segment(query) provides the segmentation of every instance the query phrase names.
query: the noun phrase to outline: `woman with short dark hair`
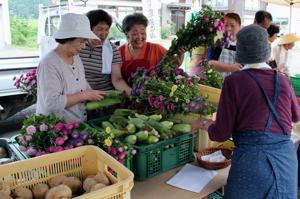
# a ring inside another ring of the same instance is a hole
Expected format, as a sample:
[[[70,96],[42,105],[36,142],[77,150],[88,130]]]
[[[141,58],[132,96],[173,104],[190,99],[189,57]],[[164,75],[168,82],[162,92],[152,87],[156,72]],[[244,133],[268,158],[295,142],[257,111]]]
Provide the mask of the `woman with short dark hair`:
[[[92,10],[85,15],[89,18],[90,23],[90,27],[92,31],[100,40],[90,40],[84,49],[80,52],[80,56],[84,65],[86,78],[89,83],[93,89],[102,90],[109,90],[116,89],[121,91],[125,91],[129,96],[132,90],[123,79],[121,73],[121,65],[122,61],[119,52],[117,48],[113,43],[109,41],[108,36],[111,24],[112,24],[112,18],[106,11],[100,9],[96,10]]]
[[[269,35],[269,41],[270,43],[274,42],[277,37],[277,35],[278,35],[280,31],[280,27],[274,24],[271,24],[269,28],[268,27],[267,31]]]
[[[148,69],[158,64],[163,56],[165,54],[166,50],[163,46],[146,41],[147,37],[146,29],[148,24],[148,19],[144,15],[139,13],[135,13],[127,16],[123,19],[122,27],[128,39],[128,43],[121,46],[119,48],[122,60],[122,66],[121,70],[123,78],[128,82],[131,77],[131,74],[135,72],[138,67],[144,67]]]

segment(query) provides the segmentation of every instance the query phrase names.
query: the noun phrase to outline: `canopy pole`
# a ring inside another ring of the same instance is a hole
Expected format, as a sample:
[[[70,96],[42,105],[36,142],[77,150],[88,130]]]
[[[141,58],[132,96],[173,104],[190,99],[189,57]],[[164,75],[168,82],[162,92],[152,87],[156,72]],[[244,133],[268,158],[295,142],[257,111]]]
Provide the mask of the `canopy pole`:
[[[289,33],[291,33],[292,21],[292,10],[293,2],[291,2],[290,5],[290,14],[289,21],[290,19],[289,28]]]

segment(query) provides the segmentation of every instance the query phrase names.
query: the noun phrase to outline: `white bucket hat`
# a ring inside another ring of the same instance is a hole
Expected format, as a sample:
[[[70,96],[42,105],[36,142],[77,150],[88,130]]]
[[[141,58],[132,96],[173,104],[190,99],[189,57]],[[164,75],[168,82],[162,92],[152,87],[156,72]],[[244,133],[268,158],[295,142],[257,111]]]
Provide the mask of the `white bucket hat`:
[[[100,39],[91,31],[90,24],[88,17],[84,15],[71,13],[69,13],[64,15],[63,14],[58,31],[54,34],[54,38],[57,39],[76,38],[95,39]]]

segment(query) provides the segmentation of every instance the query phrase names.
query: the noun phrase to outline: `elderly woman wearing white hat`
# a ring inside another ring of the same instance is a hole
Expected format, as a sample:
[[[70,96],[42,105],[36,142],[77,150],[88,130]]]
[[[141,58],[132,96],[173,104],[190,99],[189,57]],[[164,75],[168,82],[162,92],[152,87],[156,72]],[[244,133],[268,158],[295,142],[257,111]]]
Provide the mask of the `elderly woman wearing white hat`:
[[[300,40],[300,38],[293,34],[285,34],[280,40],[277,45],[273,47],[272,56],[272,57],[276,62],[278,70],[286,74],[286,75],[290,75],[290,73],[289,68],[290,70],[291,55],[290,50],[294,47],[294,43]]]
[[[66,121],[71,122],[77,121],[81,122],[86,120],[86,115],[84,102],[88,100],[102,100],[104,93],[100,91],[91,89],[85,78],[84,67],[79,57],[79,53],[86,43],[87,39],[99,39],[91,30],[89,21],[86,16],[78,14],[68,13],[62,17],[59,29],[54,35],[54,37],[58,43],[57,48],[47,54],[40,62],[38,70],[37,106],[36,113],[46,115],[53,113],[59,117],[64,117]]]

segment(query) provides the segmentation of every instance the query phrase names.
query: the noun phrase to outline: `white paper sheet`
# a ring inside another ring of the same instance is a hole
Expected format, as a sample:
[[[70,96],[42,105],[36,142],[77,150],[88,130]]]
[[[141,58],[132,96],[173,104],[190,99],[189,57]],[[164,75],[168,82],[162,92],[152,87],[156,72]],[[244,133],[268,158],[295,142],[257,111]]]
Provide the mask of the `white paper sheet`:
[[[213,170],[207,170],[200,167],[189,164],[186,164],[177,174],[168,181],[167,180],[167,184],[183,189],[194,192],[199,193],[217,174],[217,172]]]

